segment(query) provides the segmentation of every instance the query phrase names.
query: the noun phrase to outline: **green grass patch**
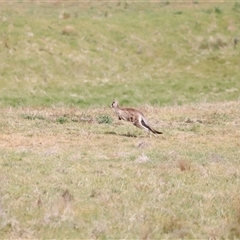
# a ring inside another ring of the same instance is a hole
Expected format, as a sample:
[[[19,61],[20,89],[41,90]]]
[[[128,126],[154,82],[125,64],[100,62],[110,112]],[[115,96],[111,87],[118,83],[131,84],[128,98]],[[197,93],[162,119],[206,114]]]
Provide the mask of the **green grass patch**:
[[[1,42],[1,79],[0,102],[1,106],[51,106],[60,104],[83,107],[108,105],[112,98],[120,98],[125,103],[135,104],[148,103],[162,106],[166,105],[205,101],[209,102],[238,99],[239,92],[238,50],[238,46],[234,49],[233,39],[238,36],[238,25],[239,19],[237,3],[203,3],[199,1],[198,4],[179,4],[170,2],[166,4],[152,3],[98,3],[78,3],[62,5],[44,4],[19,4],[12,6],[3,3],[1,11],[4,35]]]

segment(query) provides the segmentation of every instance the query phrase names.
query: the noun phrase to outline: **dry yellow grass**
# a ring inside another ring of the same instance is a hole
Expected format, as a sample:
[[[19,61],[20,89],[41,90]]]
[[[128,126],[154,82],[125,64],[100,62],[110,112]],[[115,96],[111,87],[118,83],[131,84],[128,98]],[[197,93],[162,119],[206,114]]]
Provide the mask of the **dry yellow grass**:
[[[156,108],[149,106],[140,107],[155,127],[164,132],[163,136],[150,138],[147,134],[129,124],[117,120],[110,108],[103,108],[83,110],[76,108],[2,108],[0,115],[0,153],[1,183],[0,215],[1,221],[0,230],[4,238],[142,238],[146,239],[159,238],[240,238],[239,221],[239,192],[240,114],[239,101],[223,103],[190,105]],[[99,124],[96,118],[103,113],[115,120],[110,124]]]

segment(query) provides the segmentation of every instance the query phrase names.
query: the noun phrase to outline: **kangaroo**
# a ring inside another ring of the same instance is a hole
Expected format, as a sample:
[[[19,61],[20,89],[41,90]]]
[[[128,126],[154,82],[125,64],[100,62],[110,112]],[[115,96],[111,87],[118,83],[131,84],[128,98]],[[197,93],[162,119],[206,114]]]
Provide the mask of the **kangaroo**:
[[[150,133],[151,131],[156,137],[156,134],[162,134],[162,132],[160,132],[151,127],[148,123],[142,112],[137,109],[133,108],[123,108],[119,107],[119,104],[117,100],[114,100],[111,105],[115,112],[118,117],[119,120],[123,120],[131,122],[137,127],[142,129]]]

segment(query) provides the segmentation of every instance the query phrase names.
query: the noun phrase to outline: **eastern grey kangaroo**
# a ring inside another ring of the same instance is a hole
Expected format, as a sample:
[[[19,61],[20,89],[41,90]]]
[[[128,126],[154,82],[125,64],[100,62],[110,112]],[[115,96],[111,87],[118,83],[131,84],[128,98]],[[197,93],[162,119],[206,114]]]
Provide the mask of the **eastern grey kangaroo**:
[[[160,132],[151,127],[148,123],[142,112],[137,109],[133,108],[123,108],[119,107],[119,104],[117,100],[114,100],[111,105],[115,112],[118,117],[119,120],[123,120],[131,122],[137,127],[138,127],[148,132],[152,132],[154,135],[158,134],[162,134],[162,132]]]

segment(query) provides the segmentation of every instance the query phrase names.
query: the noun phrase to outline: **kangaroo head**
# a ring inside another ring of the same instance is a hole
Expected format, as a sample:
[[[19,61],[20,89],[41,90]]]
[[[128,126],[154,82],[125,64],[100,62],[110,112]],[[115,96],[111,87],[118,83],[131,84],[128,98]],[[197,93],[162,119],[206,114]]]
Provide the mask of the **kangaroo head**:
[[[118,106],[118,101],[116,100],[114,100],[111,105],[111,108],[118,108],[119,104]]]

